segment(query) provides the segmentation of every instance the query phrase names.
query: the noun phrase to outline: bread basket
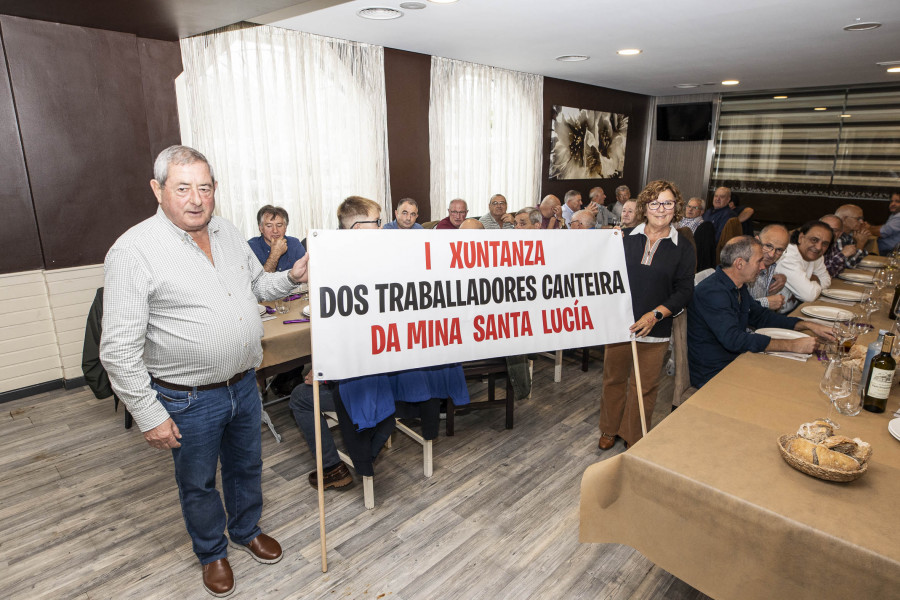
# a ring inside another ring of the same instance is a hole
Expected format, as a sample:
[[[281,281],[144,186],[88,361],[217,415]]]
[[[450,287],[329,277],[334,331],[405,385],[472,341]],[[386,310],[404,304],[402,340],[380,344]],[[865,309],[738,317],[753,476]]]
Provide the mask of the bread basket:
[[[786,446],[794,439],[798,437],[795,433],[791,435],[783,435],[778,438],[778,445],[783,459],[792,467],[806,474],[816,478],[828,481],[845,482],[853,481],[866,473],[868,465],[864,464],[854,471],[845,471],[828,468],[813,464],[799,458],[791,454],[786,450]]]

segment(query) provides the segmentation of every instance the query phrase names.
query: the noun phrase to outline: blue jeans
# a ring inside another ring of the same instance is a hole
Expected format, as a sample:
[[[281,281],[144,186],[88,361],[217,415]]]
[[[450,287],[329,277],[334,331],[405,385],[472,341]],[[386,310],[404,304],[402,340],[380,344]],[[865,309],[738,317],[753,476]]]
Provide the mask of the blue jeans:
[[[154,382],[152,386],[181,433],[181,447],[172,450],[182,511],[187,530],[193,542],[193,549],[203,565],[227,557],[226,512],[228,535],[237,544],[247,544],[261,532],[258,526],[262,507],[261,476],[262,465],[261,448],[261,401],[252,370],[235,385],[204,391],[172,391]],[[217,464],[220,460],[225,510],[215,485]]]
[[[296,421],[309,447],[314,458],[316,454],[313,386],[304,383],[295,387],[291,394],[289,405]],[[322,461],[324,470],[337,466],[340,461],[333,437],[324,418],[320,416],[321,424]],[[320,384],[320,411],[335,411],[335,407],[331,388],[326,385]]]

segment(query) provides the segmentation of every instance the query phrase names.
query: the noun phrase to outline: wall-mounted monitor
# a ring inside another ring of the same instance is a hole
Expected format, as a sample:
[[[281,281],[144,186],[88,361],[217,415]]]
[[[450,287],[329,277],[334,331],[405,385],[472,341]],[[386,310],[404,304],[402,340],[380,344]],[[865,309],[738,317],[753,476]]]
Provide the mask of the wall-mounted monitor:
[[[688,103],[657,106],[656,133],[656,139],[660,141],[686,141],[707,140],[711,139],[712,127],[712,103],[708,102],[701,103]]]

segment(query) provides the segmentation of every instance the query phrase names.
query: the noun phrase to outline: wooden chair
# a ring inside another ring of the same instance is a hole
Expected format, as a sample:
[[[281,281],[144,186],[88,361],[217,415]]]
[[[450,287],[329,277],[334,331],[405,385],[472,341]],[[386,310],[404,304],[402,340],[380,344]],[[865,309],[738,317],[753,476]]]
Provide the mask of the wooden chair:
[[[728,241],[735,237],[743,235],[742,224],[736,216],[727,221],[723,229],[716,247],[716,265],[720,264],[720,257],[722,249]]]
[[[471,410],[477,410],[502,406],[506,407],[506,418],[505,425],[506,429],[512,429],[514,420],[514,403],[515,397],[505,357],[500,357],[463,363],[463,369],[466,379],[480,379],[486,376],[488,380],[488,400],[470,403],[467,408]],[[452,401],[447,401],[446,436],[454,436],[454,413],[456,408]],[[496,382],[498,378],[506,378],[506,395],[502,398],[496,398],[495,393]]]
[[[698,390],[691,386],[688,362],[687,335],[687,312],[683,311],[673,318],[672,339],[673,345],[672,349],[675,362],[675,369],[673,387],[672,409],[673,411]]]

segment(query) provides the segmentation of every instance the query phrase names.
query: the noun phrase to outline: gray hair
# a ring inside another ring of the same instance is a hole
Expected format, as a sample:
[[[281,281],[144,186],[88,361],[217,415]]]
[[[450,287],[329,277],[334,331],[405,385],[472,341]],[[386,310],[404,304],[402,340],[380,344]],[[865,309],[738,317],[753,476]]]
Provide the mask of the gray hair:
[[[537,225],[542,223],[542,216],[537,208],[531,207],[526,207],[521,209],[516,212],[516,216],[523,214],[527,214],[532,225]]]
[[[703,198],[697,197],[692,197],[688,200],[687,204],[688,204],[692,201],[696,200],[700,202],[701,206],[700,208],[702,212],[703,211],[704,211],[706,207],[706,202]]]
[[[621,193],[628,192],[629,196],[630,194],[630,188],[626,185],[620,185],[615,189],[615,193],[617,196]]]
[[[841,206],[835,211],[835,215],[841,218],[852,216],[852,214],[858,211],[861,213],[863,212],[859,206],[852,204],[846,204]]]
[[[574,212],[572,217],[572,221],[577,220],[583,224],[582,218],[586,216],[589,223],[588,227],[593,229],[596,225],[596,218],[592,212],[584,209]]]
[[[567,191],[564,197],[564,203],[568,203],[569,200],[577,196],[577,197],[581,198],[582,194],[578,191],[573,189],[574,190],[571,190]]]
[[[728,241],[721,251],[720,256],[720,261],[723,268],[730,268],[738,258],[749,261],[752,256],[754,247],[761,247],[762,245],[758,240],[750,236],[745,235],[736,237]]]
[[[216,181],[213,168],[205,156],[198,151],[190,147],[179,145],[173,145],[160,152],[154,163],[154,179],[158,182],[161,187],[164,187],[168,176],[169,165],[177,165],[181,166],[188,165],[198,162],[206,163],[213,183],[217,182]]]
[[[398,210],[403,204],[411,204],[414,208],[418,209],[418,207],[417,203],[414,199],[407,197],[408,198],[403,198],[398,202],[397,206]]]

